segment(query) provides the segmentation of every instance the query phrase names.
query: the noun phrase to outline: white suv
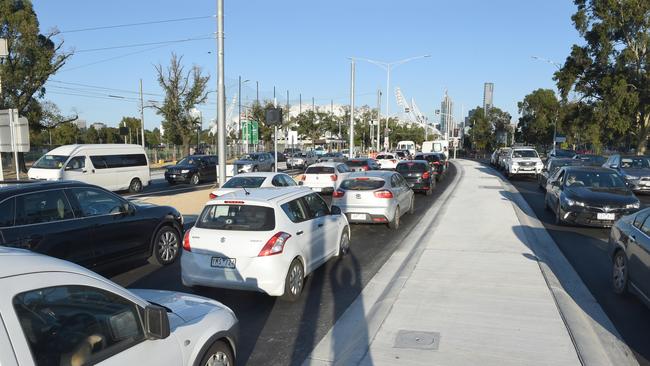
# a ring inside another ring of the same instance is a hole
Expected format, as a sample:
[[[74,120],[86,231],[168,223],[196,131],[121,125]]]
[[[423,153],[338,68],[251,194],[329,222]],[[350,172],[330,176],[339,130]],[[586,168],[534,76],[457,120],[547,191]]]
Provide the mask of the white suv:
[[[235,360],[238,320],[230,309],[216,301],[201,297],[176,292],[149,290],[127,290],[92,272],[72,263],[20,249],[0,247],[0,358],[1,365],[108,365],[205,365],[216,360],[228,361],[220,364],[234,365]]]
[[[349,250],[350,232],[347,219],[337,207],[330,208],[318,194],[301,187],[289,188],[272,188],[247,192],[239,191],[212,200],[207,203],[192,229],[186,232],[183,244],[184,251],[181,260],[182,283],[186,286],[203,286],[258,291],[293,301],[299,298],[302,292],[305,277],[332,257],[344,254]]]
[[[536,150],[532,148],[524,148],[514,148],[510,151],[508,156],[505,161],[506,165],[505,170],[507,176],[510,177],[517,175],[535,175],[540,174],[543,168],[543,164]]]

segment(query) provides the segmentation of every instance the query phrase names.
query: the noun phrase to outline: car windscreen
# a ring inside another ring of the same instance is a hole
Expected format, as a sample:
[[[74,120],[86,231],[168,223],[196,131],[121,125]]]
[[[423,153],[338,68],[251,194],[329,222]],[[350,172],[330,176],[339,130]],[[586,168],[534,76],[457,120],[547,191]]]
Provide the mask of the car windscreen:
[[[334,174],[336,170],[332,167],[320,166],[311,166],[313,167],[308,167],[305,172],[305,174]]]
[[[404,152],[400,151],[396,152],[396,155],[399,157],[406,157],[406,154]]]
[[[386,154],[379,154],[381,155],[377,155],[376,159],[380,159],[391,160],[396,158],[392,155]]]
[[[255,177],[251,176],[243,177],[239,177],[235,176],[226,182],[221,188],[259,188],[262,184],[266,178],[264,177]]]
[[[580,155],[576,157],[576,160],[582,161],[584,164],[596,166],[602,166],[605,162],[607,160],[605,157],[597,155]]]
[[[582,165],[582,162],[579,160],[554,160],[550,162],[549,170],[552,171],[564,166],[573,166]]]
[[[427,165],[424,163],[409,162],[405,163],[399,163],[396,168],[396,171],[400,173],[422,172],[427,171],[428,169]]]
[[[537,158],[538,156],[537,152],[534,150],[514,150],[512,153],[512,157],[515,158]]]
[[[350,160],[346,162],[346,165],[350,167],[358,167],[365,166],[367,165],[367,161],[365,160]]]
[[[58,169],[62,168],[64,163],[68,160],[68,156],[56,155],[44,155],[33,164],[32,168],[47,169]]]
[[[650,164],[648,158],[644,157],[625,157],[621,158],[621,168],[636,169],[650,168]]]
[[[565,150],[557,149],[555,152],[555,156],[558,157],[564,157],[571,158],[575,156],[575,152],[571,150]]]
[[[246,154],[241,157],[240,160],[258,160],[259,156],[260,155],[250,154]]]
[[[618,173],[602,172],[574,171],[569,170],[566,174],[566,178],[565,185],[568,187],[575,188],[580,187],[595,188],[614,189],[612,188],[624,189],[627,187]]]
[[[193,166],[198,164],[200,160],[196,158],[192,157],[185,157],[178,162],[177,165],[185,165],[185,166],[189,165]]]
[[[345,180],[341,183],[340,188],[344,190],[357,190],[361,191],[366,190],[373,190],[378,189],[384,186],[385,182],[383,179],[358,178],[357,178]]]
[[[269,231],[275,229],[275,220],[273,208],[261,206],[236,204],[218,204],[216,205],[207,205],[199,217],[195,226],[199,228],[221,230],[248,231]]]

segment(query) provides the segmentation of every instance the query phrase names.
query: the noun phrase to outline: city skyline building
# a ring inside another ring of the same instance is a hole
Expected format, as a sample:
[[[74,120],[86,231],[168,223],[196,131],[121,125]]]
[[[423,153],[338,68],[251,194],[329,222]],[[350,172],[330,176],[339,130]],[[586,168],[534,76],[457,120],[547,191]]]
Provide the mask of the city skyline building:
[[[451,99],[448,94],[446,89],[445,92],[444,97],[441,103],[440,116],[440,131],[449,135],[449,131],[453,131],[454,126],[453,123],[453,103],[452,99]]]
[[[483,108],[485,112],[494,106],[493,102],[494,94],[494,84],[489,82],[485,82],[484,85],[483,107]]]

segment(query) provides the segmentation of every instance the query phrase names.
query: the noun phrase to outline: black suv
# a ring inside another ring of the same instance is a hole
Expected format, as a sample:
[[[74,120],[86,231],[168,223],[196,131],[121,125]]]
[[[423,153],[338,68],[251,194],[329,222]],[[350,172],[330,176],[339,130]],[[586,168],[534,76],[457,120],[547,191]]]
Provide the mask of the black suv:
[[[216,176],[217,156],[213,155],[190,155],[180,160],[176,165],[166,167],[165,178],[171,185],[178,183],[188,183],[194,185],[198,184],[203,181],[212,181],[216,180]]]
[[[73,262],[100,272],[115,264],[141,258],[151,258],[154,262],[164,265],[171,264],[179,257],[183,220],[181,215],[175,208],[127,201],[123,198],[100,187],[73,181],[42,181],[34,182],[0,184],[0,245],[23,248]]]

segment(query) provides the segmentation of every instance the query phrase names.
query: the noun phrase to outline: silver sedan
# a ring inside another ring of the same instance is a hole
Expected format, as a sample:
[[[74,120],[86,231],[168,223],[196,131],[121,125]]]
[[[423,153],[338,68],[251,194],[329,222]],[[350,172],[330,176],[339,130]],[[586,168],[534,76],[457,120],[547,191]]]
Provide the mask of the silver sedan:
[[[332,195],[332,205],[337,206],[345,213],[350,223],[381,223],[386,224],[393,229],[398,229],[400,225],[400,217],[407,213],[414,213],[414,194],[403,177],[398,173],[391,171],[363,171],[349,174],[340,184],[338,188]]]

